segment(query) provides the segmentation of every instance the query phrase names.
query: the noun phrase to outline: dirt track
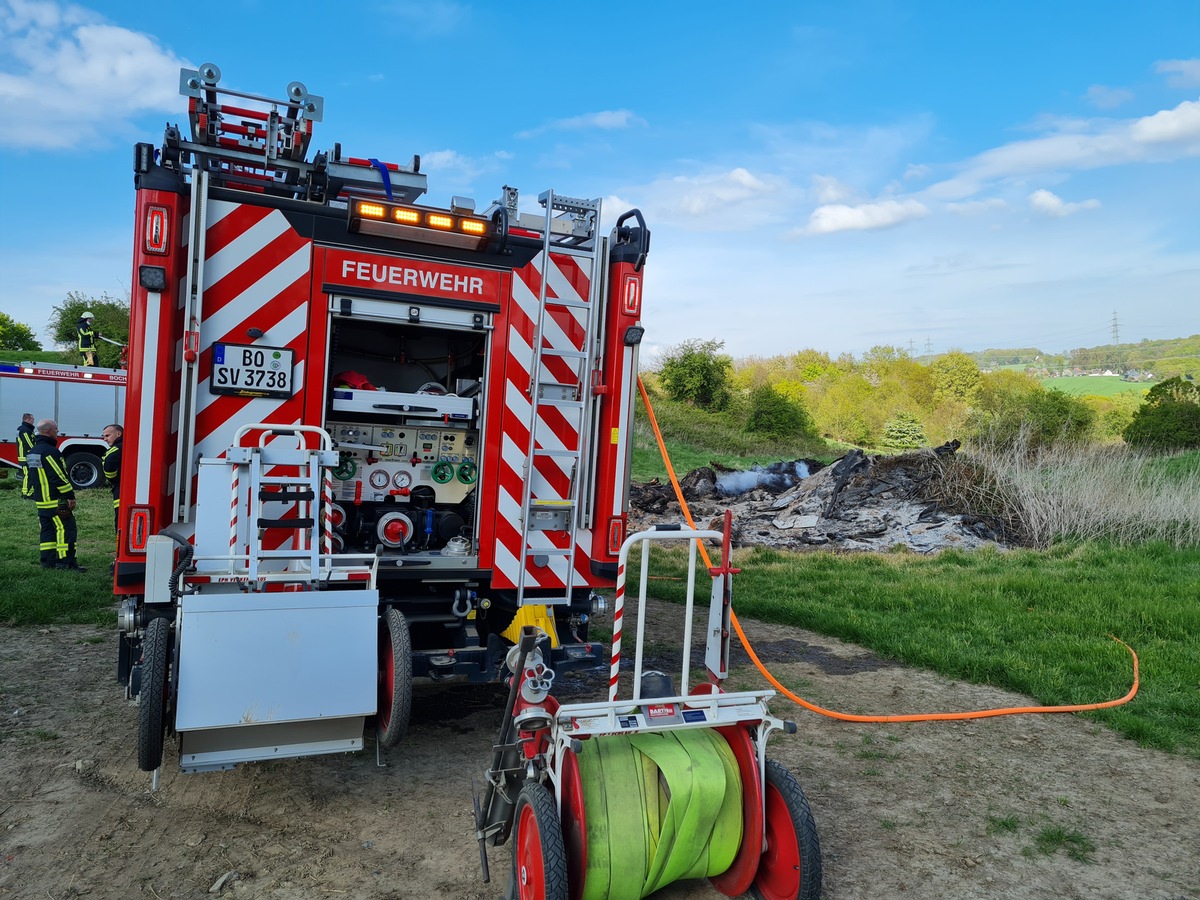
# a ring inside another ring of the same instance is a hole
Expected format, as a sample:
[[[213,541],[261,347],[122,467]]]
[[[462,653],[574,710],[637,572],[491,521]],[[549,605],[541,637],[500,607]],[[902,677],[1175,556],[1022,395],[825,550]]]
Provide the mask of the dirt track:
[[[454,686],[418,696],[411,735],[383,769],[376,766],[373,742],[359,755],[243,766],[229,773],[183,776],[172,770],[173,743],[157,794],[135,764],[136,711],[114,682],[113,633],[83,626],[49,630],[0,629],[0,897],[194,898],[222,896],[266,898],[497,898],[507,875],[507,846],[491,852],[493,884],[482,884],[471,816],[470,783],[487,765],[500,714],[502,692]],[[909,896],[952,898],[1136,898],[1171,900],[1200,898],[1200,762],[1143,749],[1084,719],[1072,716],[1020,717],[951,724],[859,725],[837,723],[776,700],[772,711],[799,724],[798,735],[776,738],[770,754],[788,766],[804,786],[820,829],[828,900]],[[1021,698],[876,660],[862,650],[802,630],[747,622],[747,631],[778,676],[818,703],[852,712],[912,712],[1016,704]],[[682,632],[678,607],[653,605],[648,648],[663,660]],[[1046,855],[1036,848],[1036,837],[1053,827],[1091,842],[1090,862],[1069,857],[1069,843]],[[677,900],[721,896],[703,881],[675,885],[656,896]],[[602,675],[572,684],[575,699],[602,699]],[[740,666],[730,681],[735,688],[761,687],[757,672]],[[219,892],[209,890],[230,871]]]

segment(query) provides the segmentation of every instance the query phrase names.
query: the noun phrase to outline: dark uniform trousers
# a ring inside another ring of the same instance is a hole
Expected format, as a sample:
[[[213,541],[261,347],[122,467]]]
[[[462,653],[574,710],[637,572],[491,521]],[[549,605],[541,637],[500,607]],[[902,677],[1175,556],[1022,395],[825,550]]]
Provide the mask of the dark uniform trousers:
[[[67,474],[61,453],[52,439],[39,435],[26,455],[29,487],[37,508],[40,525],[40,561],[43,566],[58,567],[76,567],[77,524],[68,504],[74,497],[74,491]]]
[[[122,438],[117,438],[113,445],[108,448],[102,459],[102,471],[111,489],[113,500],[114,531],[119,531],[118,525],[120,482],[122,451]]]
[[[26,457],[34,442],[34,429],[32,425],[23,422],[18,428],[17,438],[18,460],[21,472],[21,496],[27,499],[31,498],[32,494],[28,480],[28,468]]]

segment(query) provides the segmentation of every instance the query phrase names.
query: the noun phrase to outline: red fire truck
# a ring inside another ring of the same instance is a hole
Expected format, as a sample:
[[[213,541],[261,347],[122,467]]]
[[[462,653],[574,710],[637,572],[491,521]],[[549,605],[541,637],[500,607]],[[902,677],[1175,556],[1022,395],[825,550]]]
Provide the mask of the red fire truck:
[[[544,191],[528,209],[511,186],[481,212],[465,197],[437,207],[416,202],[427,189],[418,156],[403,165],[308,149],[324,102],[294,81],[279,100],[224,89],[216,65],[181,72],[191,135],[168,125],[161,146],[137,144],[135,244],[116,593],[121,596],[119,679],[139,700],[138,765],[151,772],[161,765],[165,734],[174,732],[184,771],[223,769],[244,761],[357,750],[372,721],[381,747],[394,746],[407,726],[413,679],[495,680],[521,627],[538,626],[557,672],[603,664],[605,648],[589,640],[588,621],[615,577],[625,522],[643,271],[651,236],[638,210],[622,213],[609,233],[600,233],[601,202]]]
[[[108,447],[100,435],[106,425],[122,422],[127,372],[123,370],[46,362],[24,362],[19,363],[0,363],[0,421],[7,430],[0,438],[0,465],[6,469],[0,477],[8,476],[7,468],[19,469],[16,429],[25,413],[32,413],[36,419],[50,418],[55,420],[60,429],[59,449],[63,453],[70,479],[77,490],[103,485],[102,458]]]

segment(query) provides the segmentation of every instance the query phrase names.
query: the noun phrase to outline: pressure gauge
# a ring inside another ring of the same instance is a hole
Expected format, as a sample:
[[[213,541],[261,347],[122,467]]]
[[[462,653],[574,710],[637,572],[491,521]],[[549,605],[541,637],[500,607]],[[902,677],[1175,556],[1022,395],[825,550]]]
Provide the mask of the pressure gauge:
[[[407,488],[411,483],[411,475],[407,472],[402,471],[396,473],[392,479],[392,483],[396,489],[400,489]]]
[[[377,489],[382,489],[388,486],[390,479],[386,471],[377,469],[371,472],[368,479],[371,486]]]

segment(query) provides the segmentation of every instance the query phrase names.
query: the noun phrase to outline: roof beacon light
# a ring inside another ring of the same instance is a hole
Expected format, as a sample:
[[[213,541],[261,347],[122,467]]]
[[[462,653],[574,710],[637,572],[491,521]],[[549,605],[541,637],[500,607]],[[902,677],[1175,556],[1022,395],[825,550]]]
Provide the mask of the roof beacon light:
[[[357,200],[349,205],[349,219],[347,225],[349,231],[399,239],[476,250],[484,250],[492,234],[492,224],[488,219],[468,213],[461,198],[455,198],[460,206],[450,212],[374,201]]]

